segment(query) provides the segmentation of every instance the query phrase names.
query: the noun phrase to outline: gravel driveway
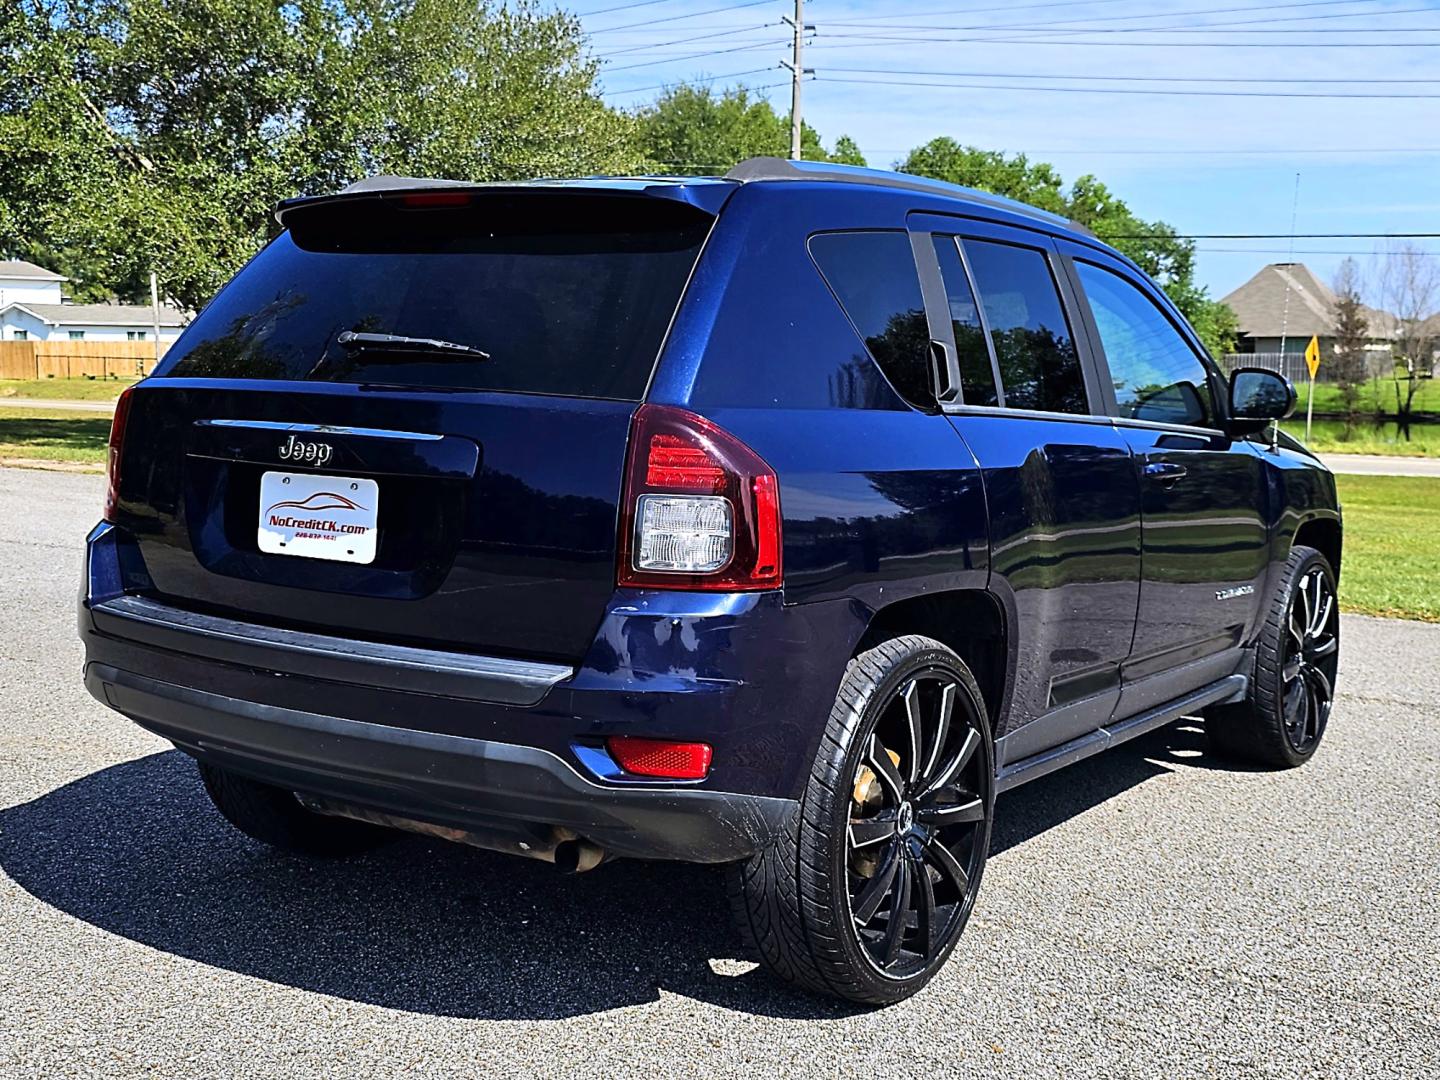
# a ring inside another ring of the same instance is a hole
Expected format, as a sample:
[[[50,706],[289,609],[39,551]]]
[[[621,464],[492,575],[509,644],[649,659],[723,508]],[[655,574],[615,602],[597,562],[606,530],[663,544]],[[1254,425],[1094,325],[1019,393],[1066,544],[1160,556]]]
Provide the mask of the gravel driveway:
[[[1001,797],[993,855],[975,918],[948,968],[914,1001],[868,1013],[789,993],[737,959],[714,870],[620,862],[572,879],[541,865],[409,837],[367,857],[327,864],[274,854],[225,827],[210,808],[188,759],[92,701],[82,688],[72,622],[82,538],[101,507],[101,478],[0,468],[0,1076],[357,1076],[397,1074],[522,1076],[823,1075],[1436,1077],[1440,1059],[1440,626],[1346,617],[1339,702],[1324,749],[1310,766],[1287,774],[1241,771],[1209,757],[1199,727],[1185,722]]]

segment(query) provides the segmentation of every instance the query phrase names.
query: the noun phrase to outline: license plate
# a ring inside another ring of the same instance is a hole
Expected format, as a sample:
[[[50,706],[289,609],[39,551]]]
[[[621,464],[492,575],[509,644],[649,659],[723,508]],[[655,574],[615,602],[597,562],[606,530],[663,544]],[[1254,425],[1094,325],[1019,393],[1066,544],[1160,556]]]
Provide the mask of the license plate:
[[[265,471],[261,478],[259,508],[258,545],[261,552],[364,564],[374,562],[376,552],[378,509],[378,484],[369,479]]]

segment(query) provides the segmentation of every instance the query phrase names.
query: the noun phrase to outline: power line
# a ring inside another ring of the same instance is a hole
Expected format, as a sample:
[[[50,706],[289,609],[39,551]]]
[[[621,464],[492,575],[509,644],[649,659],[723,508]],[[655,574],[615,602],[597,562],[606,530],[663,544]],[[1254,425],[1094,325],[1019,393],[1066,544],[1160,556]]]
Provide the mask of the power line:
[[[715,82],[742,77],[747,75],[772,72],[776,69],[772,66],[768,67],[712,76],[708,77],[708,81]],[[676,84],[673,82],[669,82],[622,90],[603,92],[608,96],[620,94],[631,94],[660,89],[665,89]],[[747,89],[754,90],[763,89],[760,87],[747,87]]]
[[[1333,19],[1436,12],[1433,7],[1421,6],[1378,13],[1359,12],[1238,20],[1220,24],[1174,24],[1167,26],[1123,27],[1094,27],[1030,22],[1017,24],[989,23],[961,25],[909,24],[880,24],[874,28],[883,30],[946,31],[973,31],[990,30],[1010,32],[1021,31],[1050,34],[1144,34],[1164,32],[1206,34],[1225,33],[1250,34],[1364,34],[1435,31],[1440,27],[1295,27],[1273,28],[1274,23],[1306,22]],[[1162,17],[1170,12],[1144,16],[1115,16],[1116,19]],[[1260,9],[1255,8],[1233,9],[1210,9],[1211,12]],[[1202,14],[1206,12],[1174,13],[1175,14]],[[1103,18],[1082,21],[1108,21]],[[1249,26],[1257,26],[1261,29],[1245,29]]]
[[[739,27],[730,26],[725,29],[678,39],[627,46],[619,49],[607,51],[606,58],[637,52],[641,52],[721,37],[761,30],[778,25],[778,21]]]
[[[574,13],[579,17],[583,18],[641,7],[652,6],[658,3],[671,2],[671,0],[638,0],[634,2],[585,12]]]
[[[1010,11],[1073,6],[1076,0],[1048,0],[1043,3],[1008,5],[986,8],[954,8],[937,11],[911,13],[911,18],[952,15],[971,15],[999,11],[1010,12]],[[892,14],[867,16],[855,16],[845,20],[844,25],[876,21],[882,22],[893,18]],[[1104,4],[1120,2],[1131,2],[1131,0],[1086,0],[1086,6],[1097,6]],[[1366,2],[1366,0],[1350,0],[1350,2]]]
[[[1277,248],[1225,248],[1197,247],[1193,249],[1198,253],[1270,254],[1290,254],[1358,256],[1367,256],[1373,254],[1373,250],[1350,249],[1346,250],[1332,249],[1301,249]]]
[[[1352,18],[1376,18],[1401,14],[1435,12],[1432,6],[1420,6],[1406,9],[1273,17],[1268,15],[1260,19],[1234,21],[1222,24],[1175,24],[1169,27],[1103,27],[1077,26],[1072,23],[1051,24],[1033,23],[1007,24],[997,23],[957,26],[905,23],[880,23],[878,29],[951,30],[993,29],[1006,30],[1036,30],[1048,32],[1103,33],[1144,33],[1170,29],[1200,32],[1219,31],[1242,26]],[[1276,5],[1215,8],[1108,16],[1080,17],[1073,22],[1088,23],[1171,18],[1185,16],[1268,11],[1353,4],[1362,0],[1319,0],[1319,2],[1296,2]],[[1349,33],[1394,32],[1389,28],[1368,28],[1349,27],[1322,30],[1325,32]],[[1323,32],[1319,29],[1294,28],[1277,32]],[[853,25],[849,20],[835,20],[832,25]]]
[[[915,46],[929,46],[957,43],[986,44],[1008,44],[1030,46],[1056,46],[1076,48],[1121,47],[1156,49],[1198,48],[1225,49],[1275,49],[1275,42],[1090,40],[996,37],[936,37],[856,35],[856,41],[818,40],[811,48],[852,49],[876,47],[892,47],[896,44]],[[1322,49],[1433,48],[1440,47],[1440,42],[1322,42],[1287,43],[1292,47],[1309,50]]]
[[[773,39],[769,41],[737,46],[726,49],[711,50],[674,57],[667,56],[660,59],[645,61],[614,67],[608,67],[604,70],[610,73],[681,62],[686,60],[707,58],[713,56],[726,55],[740,52],[774,48],[778,44],[783,44],[783,40]]]
[[[1398,94],[1364,93],[1339,94],[1257,91],[1195,90],[1109,87],[1047,86],[941,82],[927,80],[860,79],[833,78],[824,80],[832,84],[990,90],[1035,92],[1161,96],[1272,98],[1304,98],[1338,100],[1385,100],[1440,99],[1440,93],[1414,93]]]
[[[832,66],[825,68],[827,72],[986,78],[1070,80],[1097,81],[1180,82],[1215,84],[1249,83],[1282,84],[1429,84],[1440,83],[1440,78],[1250,78],[1195,76],[1070,75],[1002,72],[955,72],[936,70],[850,67]]]
[[[592,36],[640,27],[647,27],[662,23],[677,21],[700,17],[707,15],[754,7],[763,4],[770,4],[774,0],[743,0],[743,2],[731,4],[694,13],[671,16],[659,19],[653,19],[642,22],[598,29],[590,32]]]

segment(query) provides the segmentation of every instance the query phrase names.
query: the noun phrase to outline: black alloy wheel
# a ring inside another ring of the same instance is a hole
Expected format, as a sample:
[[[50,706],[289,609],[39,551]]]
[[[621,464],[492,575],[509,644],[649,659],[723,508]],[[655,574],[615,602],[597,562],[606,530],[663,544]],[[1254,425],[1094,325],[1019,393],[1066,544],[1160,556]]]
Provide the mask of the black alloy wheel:
[[[1213,748],[1223,756],[1268,767],[1293,768],[1309,760],[1317,750],[1328,726],[1334,704],[1340,647],[1340,620],[1334,571],[1322,552],[1301,544],[1293,547],[1279,575],[1255,642],[1255,656],[1244,701],[1210,708],[1206,713],[1206,731]]]
[[[936,668],[911,675],[883,708],[853,777],[851,814],[846,833],[847,892],[853,932],[875,969],[889,978],[904,978],[922,971],[949,949],[974,901],[983,855],[979,842],[987,830],[992,776],[985,775],[981,733],[957,703],[960,687],[954,673]]]
[[[1284,729],[1290,745],[1297,754],[1309,754],[1320,741],[1332,710],[1339,651],[1338,603],[1327,568],[1322,565],[1312,565],[1301,576],[1291,600],[1284,657],[1282,664]]]
[[[975,902],[988,852],[994,801],[994,753],[985,701],[969,668],[950,648],[926,636],[906,635],[881,642],[849,661],[790,831],[748,861],[732,867],[731,898],[741,935],[770,973],[804,988],[865,1004],[889,1004],[912,996],[940,970],[960,937]]]

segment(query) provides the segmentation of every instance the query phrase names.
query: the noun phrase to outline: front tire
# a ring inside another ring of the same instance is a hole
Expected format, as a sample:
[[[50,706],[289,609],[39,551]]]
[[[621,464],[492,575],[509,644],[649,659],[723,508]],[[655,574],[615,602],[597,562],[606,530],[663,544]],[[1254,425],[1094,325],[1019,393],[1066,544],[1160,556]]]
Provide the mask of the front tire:
[[[993,744],[985,705],[973,675],[957,655],[936,640],[912,635],[888,640],[852,660],[843,679],[790,834],[731,870],[731,897],[741,934],[771,973],[802,988],[865,1004],[886,1005],[910,997],[932,978],[952,952],[973,907],[988,853],[994,798]]]
[[[1311,759],[1322,740],[1333,705],[1339,653],[1339,614],[1334,573],[1325,557],[1314,548],[1298,544],[1291,550],[1260,633],[1247,699],[1243,703],[1212,708],[1206,716],[1207,737],[1220,755],[1272,768],[1293,768]]]
[[[256,781],[222,768],[201,762],[198,766],[204,786],[214,805],[231,825],[252,838],[290,853],[335,857],[357,854],[387,843],[395,835],[388,829],[355,820],[318,814],[306,808],[292,792]]]

